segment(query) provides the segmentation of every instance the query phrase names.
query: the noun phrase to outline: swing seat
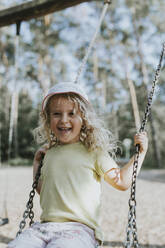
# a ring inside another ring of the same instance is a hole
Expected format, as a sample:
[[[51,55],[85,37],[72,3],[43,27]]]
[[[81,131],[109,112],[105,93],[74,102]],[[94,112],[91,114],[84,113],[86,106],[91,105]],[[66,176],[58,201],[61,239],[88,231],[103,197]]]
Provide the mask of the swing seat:
[[[2,226],[9,223],[9,219],[7,218],[0,218],[0,226]]]

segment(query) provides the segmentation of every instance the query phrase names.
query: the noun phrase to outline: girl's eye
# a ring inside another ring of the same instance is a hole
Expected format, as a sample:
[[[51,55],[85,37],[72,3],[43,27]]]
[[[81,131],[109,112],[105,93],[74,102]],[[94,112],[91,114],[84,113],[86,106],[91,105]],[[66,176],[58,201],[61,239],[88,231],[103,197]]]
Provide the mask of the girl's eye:
[[[75,113],[73,111],[69,113],[70,116],[74,116]]]
[[[61,114],[59,112],[55,112],[51,114],[53,114],[53,116],[59,116]]]

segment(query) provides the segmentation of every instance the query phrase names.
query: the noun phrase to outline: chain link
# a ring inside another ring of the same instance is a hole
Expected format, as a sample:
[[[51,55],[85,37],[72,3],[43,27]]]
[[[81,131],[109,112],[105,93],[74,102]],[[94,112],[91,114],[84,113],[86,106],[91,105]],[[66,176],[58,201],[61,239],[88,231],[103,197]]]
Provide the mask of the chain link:
[[[132,248],[137,248],[139,247],[137,235],[136,216],[136,182],[138,163],[140,147],[138,144],[136,147],[134,158],[133,171],[131,189],[130,197],[129,202],[128,221],[126,232],[126,241],[124,245],[125,248],[129,248],[134,247]],[[145,111],[144,118],[143,118],[139,132],[141,132],[145,131],[145,129],[148,119],[149,114],[150,114],[153,97],[155,90],[156,85],[158,82],[159,77],[163,59],[165,51],[165,44],[164,42],[160,57],[159,63],[155,73],[155,76],[153,81],[152,88],[149,94],[148,99],[147,105]]]
[[[19,230],[16,235],[17,236],[23,232],[21,231],[25,228],[26,224],[26,219],[29,217],[30,220],[29,225],[30,226],[34,223],[33,218],[34,218],[33,205],[33,199],[35,195],[35,191],[37,187],[39,179],[41,172],[41,168],[43,164],[43,159],[44,155],[43,155],[41,160],[36,174],[35,179],[32,185],[32,190],[31,190],[29,195],[29,199],[26,205],[26,209],[23,214],[23,219],[20,223],[19,226]]]

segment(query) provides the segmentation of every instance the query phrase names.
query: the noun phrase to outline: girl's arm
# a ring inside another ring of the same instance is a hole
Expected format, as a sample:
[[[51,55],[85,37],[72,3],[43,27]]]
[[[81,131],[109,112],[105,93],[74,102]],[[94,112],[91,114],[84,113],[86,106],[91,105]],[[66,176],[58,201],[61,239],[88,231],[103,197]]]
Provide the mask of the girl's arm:
[[[33,182],[35,179],[36,173],[37,173],[40,162],[44,153],[44,156],[48,148],[48,146],[46,145],[38,149],[36,153],[35,154],[33,162]],[[36,190],[38,194],[40,194],[42,183],[42,182],[39,178],[38,184]]]
[[[121,168],[113,168],[108,171],[104,174],[104,179],[115,188],[121,190],[127,190],[130,186],[132,181],[133,167],[134,161],[134,157],[132,157],[128,163],[120,169]],[[148,140],[146,132],[141,132],[143,133],[136,134],[134,137],[134,143],[135,145],[139,144],[140,146],[140,150],[138,162],[137,175],[138,175],[145,157],[148,147]]]

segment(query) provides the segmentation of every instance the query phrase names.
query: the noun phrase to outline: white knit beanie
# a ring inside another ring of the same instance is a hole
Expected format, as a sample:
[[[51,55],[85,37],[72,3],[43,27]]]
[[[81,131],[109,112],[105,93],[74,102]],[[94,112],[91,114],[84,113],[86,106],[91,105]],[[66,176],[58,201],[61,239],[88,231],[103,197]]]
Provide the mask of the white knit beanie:
[[[82,86],[79,85],[74,83],[68,82],[62,82],[57,84],[51,88],[50,88],[48,92],[44,98],[42,104],[42,110],[44,110],[48,101],[50,97],[57,94],[72,93],[79,95],[79,96],[87,102],[89,102],[88,97]]]

